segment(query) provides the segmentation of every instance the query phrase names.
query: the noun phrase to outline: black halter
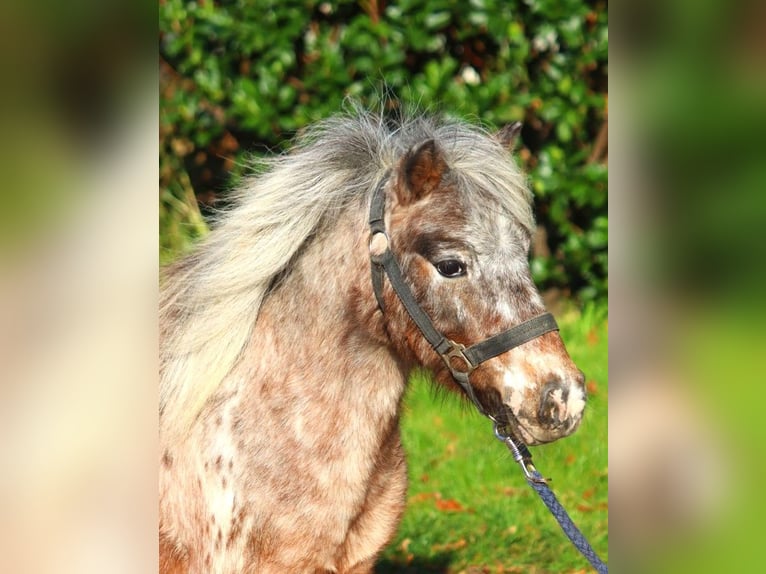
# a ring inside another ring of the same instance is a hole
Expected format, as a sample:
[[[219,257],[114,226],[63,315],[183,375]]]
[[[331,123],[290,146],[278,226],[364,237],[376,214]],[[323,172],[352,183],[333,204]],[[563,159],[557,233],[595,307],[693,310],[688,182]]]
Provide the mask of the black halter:
[[[425,338],[442,358],[454,378],[481,413],[492,418],[479,401],[469,380],[469,374],[482,363],[524,343],[551,331],[558,330],[558,326],[551,313],[544,313],[514,327],[468,347],[449,339],[437,330],[429,317],[418,304],[411,290],[403,278],[401,270],[390,248],[390,241],[385,227],[384,218],[385,195],[384,188],[388,178],[387,174],[378,185],[373,195],[370,211],[370,251],[373,289],[381,311],[384,311],[382,292],[383,286],[383,273],[385,272],[393,288],[406,310]]]

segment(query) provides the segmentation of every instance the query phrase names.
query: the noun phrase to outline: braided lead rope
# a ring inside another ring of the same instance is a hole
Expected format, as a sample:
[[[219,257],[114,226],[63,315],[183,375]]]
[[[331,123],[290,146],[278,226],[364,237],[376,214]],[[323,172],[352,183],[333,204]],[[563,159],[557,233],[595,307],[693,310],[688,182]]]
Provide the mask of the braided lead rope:
[[[548,485],[546,480],[533,465],[531,454],[524,443],[500,430],[504,427],[493,418],[489,417],[494,423],[494,432],[496,437],[504,443],[511,452],[515,461],[521,466],[528,484],[536,491],[565,534],[576,548],[590,563],[599,574],[608,574],[608,567],[596,553],[585,537],[571,519]]]
[[[608,570],[607,566],[600,558],[593,549],[585,537],[571,519],[566,511],[563,507],[538,471],[532,470],[530,473],[533,478],[526,478],[529,485],[536,491],[558,523],[562,530],[577,549],[590,563],[599,574],[607,574]]]

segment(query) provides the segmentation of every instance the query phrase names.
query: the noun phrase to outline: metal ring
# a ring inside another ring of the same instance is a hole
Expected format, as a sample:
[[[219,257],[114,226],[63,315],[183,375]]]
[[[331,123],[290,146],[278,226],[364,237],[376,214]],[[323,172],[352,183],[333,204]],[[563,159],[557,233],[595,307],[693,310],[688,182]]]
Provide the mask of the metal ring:
[[[509,437],[505,435],[500,432],[500,423],[493,419],[494,423],[493,427],[493,431],[496,438],[502,442],[505,442]]]
[[[389,250],[390,240],[385,230],[378,230],[371,233],[368,246],[371,258],[374,260],[379,259]]]

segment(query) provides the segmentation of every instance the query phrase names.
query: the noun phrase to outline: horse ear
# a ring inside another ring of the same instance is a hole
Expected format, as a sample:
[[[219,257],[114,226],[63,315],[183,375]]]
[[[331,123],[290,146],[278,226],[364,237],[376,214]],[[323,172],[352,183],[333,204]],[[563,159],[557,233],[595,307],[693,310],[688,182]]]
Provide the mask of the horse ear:
[[[515,149],[519,135],[523,126],[522,121],[516,121],[506,125],[495,134],[496,139],[507,149],[512,152]]]
[[[422,198],[433,192],[439,185],[449,168],[444,158],[442,151],[432,138],[410,150],[403,159],[400,175],[399,198],[401,203],[406,204]]]

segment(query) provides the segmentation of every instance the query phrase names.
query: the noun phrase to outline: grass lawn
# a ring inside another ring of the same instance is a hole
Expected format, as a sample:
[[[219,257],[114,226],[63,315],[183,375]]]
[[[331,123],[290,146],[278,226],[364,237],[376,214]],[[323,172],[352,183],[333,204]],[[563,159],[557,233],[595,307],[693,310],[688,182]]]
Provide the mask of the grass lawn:
[[[436,572],[447,574],[512,573],[559,573],[592,572],[590,566],[570,543],[542,502],[528,485],[504,445],[494,438],[490,422],[480,416],[465,402],[452,395],[437,394],[423,376],[415,374],[407,395],[403,420],[403,440],[408,459],[410,480],[407,510],[395,540],[385,552],[376,569],[380,574],[397,573]],[[551,488],[604,561],[608,560],[608,462],[607,458],[608,324],[605,311],[590,307],[583,312],[558,317],[562,336],[573,359],[586,374],[589,400],[583,423],[574,435],[552,444],[531,448],[536,466],[544,476],[552,478]]]

